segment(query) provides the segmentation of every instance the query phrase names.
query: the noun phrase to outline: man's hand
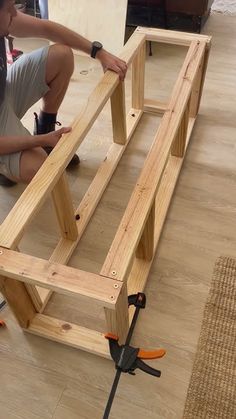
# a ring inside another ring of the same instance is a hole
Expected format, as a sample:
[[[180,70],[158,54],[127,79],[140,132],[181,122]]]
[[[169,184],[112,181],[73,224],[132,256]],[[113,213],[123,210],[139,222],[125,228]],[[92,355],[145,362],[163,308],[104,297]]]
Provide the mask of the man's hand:
[[[53,131],[47,134],[42,134],[38,136],[40,140],[40,146],[43,147],[50,147],[54,148],[58,142],[61,138],[63,134],[69,133],[71,131],[71,127],[63,127],[55,131]]]
[[[107,70],[111,70],[117,73],[118,74],[121,81],[124,81],[126,75],[127,69],[128,68],[126,62],[111,54],[103,49],[97,52],[96,57],[97,58],[98,58],[102,65],[104,72]]]
[[[2,155],[19,152],[20,151],[28,150],[32,149],[36,147],[55,147],[58,142],[63,135],[70,132],[73,129],[70,127],[64,127],[56,131],[51,132],[47,134],[37,135],[32,136],[28,135],[24,136],[0,136],[0,156]]]

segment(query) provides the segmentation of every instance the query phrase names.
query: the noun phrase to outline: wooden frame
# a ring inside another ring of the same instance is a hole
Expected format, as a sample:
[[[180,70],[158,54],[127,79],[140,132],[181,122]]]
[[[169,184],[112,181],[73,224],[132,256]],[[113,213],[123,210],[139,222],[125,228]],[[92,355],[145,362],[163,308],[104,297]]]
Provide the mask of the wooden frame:
[[[8,302],[22,328],[32,333],[106,357],[110,357],[108,343],[102,333],[49,317],[42,313],[53,291],[81,299],[89,302],[89,307],[104,307],[108,329],[103,332],[110,332],[118,335],[123,344],[134,312],[128,308],[127,295],[143,291],[157,246],[171,199],[198,112],[206,71],[211,39],[207,36],[154,29],[138,28],[125,46],[121,55],[132,68],[132,107],[126,115],[125,108],[125,92],[124,85],[115,73],[107,71],[89,98],[86,105],[74,123],[72,132],[60,141],[21,196],[0,227],[0,289]],[[82,235],[134,131],[138,124],[143,112],[152,112],[163,115],[155,138],[114,239],[99,275],[65,266],[68,262]],[[65,172],[67,164],[88,132],[109,98],[111,99],[113,131],[113,142],[92,183],[81,202],[78,209],[74,210]],[[187,54],[168,103],[147,100],[144,95],[145,43],[149,41],[188,46]],[[48,261],[20,253],[18,247],[25,230],[39,209],[51,193],[61,231],[61,239]]]

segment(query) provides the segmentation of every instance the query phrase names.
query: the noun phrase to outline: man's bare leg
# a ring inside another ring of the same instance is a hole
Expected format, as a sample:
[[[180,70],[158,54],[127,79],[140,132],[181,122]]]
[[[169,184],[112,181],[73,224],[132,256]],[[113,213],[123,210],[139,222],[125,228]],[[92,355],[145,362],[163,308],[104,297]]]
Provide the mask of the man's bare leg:
[[[42,110],[47,113],[57,113],[60,106],[67,90],[70,80],[74,70],[74,58],[72,50],[68,47],[63,45],[52,45],[49,49],[47,60],[46,69],[46,82],[50,88],[50,91],[43,97]]]
[[[50,89],[42,99],[42,108],[38,118],[36,114],[36,127],[34,132],[38,134],[45,134],[55,130],[55,126],[57,117],[57,112],[62,102],[68,87],[68,85],[74,70],[74,58],[72,50],[68,47],[63,45],[52,45],[49,49],[46,66],[46,82]],[[79,165],[79,156],[74,155],[68,167],[73,167]],[[49,155],[51,149],[47,148],[46,150]]]
[[[57,112],[62,102],[68,87],[69,82],[74,70],[74,59],[72,50],[66,46],[57,44],[52,46],[49,48],[46,66],[46,82],[50,88],[46,95],[42,99],[42,115],[47,118],[48,115],[50,120],[50,115],[54,115],[53,121],[56,121]],[[29,183],[37,172],[47,157],[47,153],[42,148],[39,147],[27,150],[22,152],[20,162],[20,177],[18,178],[9,177],[10,180],[17,182]],[[76,156],[78,160],[79,161],[78,155]]]
[[[33,178],[40,168],[46,159],[47,158],[47,154],[41,147],[37,147],[32,149],[23,151],[21,155],[20,164],[20,179],[13,179],[11,180],[16,180],[17,182],[21,181],[20,182],[28,184]]]
[[[74,69],[74,59],[72,50],[68,47],[63,45],[54,45],[49,48],[46,65],[46,71],[45,80],[50,89],[42,99],[42,107],[39,116],[37,126],[37,134],[45,134],[53,130],[54,130],[58,110],[62,102],[68,87],[69,82]]]

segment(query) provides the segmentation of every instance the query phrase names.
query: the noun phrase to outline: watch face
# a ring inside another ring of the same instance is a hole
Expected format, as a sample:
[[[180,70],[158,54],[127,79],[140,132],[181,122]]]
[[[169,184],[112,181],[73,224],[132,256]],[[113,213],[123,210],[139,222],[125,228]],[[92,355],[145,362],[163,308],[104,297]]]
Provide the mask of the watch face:
[[[94,41],[93,44],[94,47],[100,49],[102,48],[102,44],[98,41]]]

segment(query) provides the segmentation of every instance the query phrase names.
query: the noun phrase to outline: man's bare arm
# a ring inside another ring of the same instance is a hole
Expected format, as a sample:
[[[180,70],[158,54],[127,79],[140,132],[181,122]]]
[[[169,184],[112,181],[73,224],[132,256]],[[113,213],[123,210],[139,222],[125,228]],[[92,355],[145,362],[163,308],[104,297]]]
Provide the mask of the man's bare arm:
[[[63,127],[58,130],[50,132],[51,133],[46,134],[31,136],[0,136],[0,155],[4,155],[19,152],[37,147],[55,147],[57,143],[63,135],[71,131],[71,127]]]
[[[11,154],[9,153],[14,153],[41,146],[39,136],[32,136],[34,137],[28,136],[1,136],[0,139],[0,155]]]
[[[71,47],[72,48],[80,50],[90,55],[91,46],[91,42],[87,40],[78,34],[63,26],[49,20],[44,20],[33,17],[18,11],[16,17],[13,18],[11,23],[10,30],[11,35],[18,37],[42,38],[58,43],[62,43]]]
[[[12,20],[10,28],[10,32],[13,36],[39,38],[47,39],[53,42],[63,44],[77,50],[80,50],[90,55],[92,43],[77,33],[61,25],[49,20],[43,20],[18,12],[17,14]],[[127,70],[127,66],[125,62],[117,57],[111,54],[104,49],[101,49],[96,56],[100,61],[104,69],[109,69],[114,71],[119,74],[120,79],[123,80]]]

